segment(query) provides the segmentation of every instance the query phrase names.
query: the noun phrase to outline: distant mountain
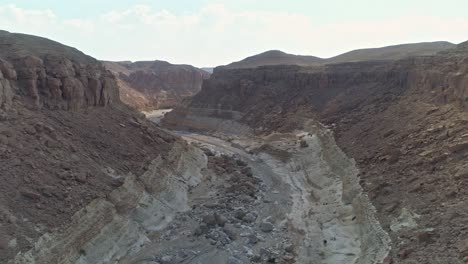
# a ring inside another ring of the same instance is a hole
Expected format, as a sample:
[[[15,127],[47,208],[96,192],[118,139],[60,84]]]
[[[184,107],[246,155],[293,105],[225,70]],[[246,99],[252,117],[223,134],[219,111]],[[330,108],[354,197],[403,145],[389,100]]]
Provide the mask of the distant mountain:
[[[445,50],[454,48],[458,45],[444,41],[439,41],[435,42],[430,42],[418,43],[395,45],[378,48],[358,49],[325,60],[328,63],[353,62],[358,61],[381,60],[396,60],[413,56],[429,56]]]
[[[234,62],[222,67],[229,68],[254,68],[259,66],[272,65],[292,65],[309,66],[336,63],[361,61],[384,60],[397,60],[405,57],[414,56],[422,56],[433,55],[439,52],[455,48],[458,46],[450,42],[440,41],[435,42],[430,42],[405,44],[389,46],[378,48],[360,49],[351,51],[331,58],[325,59],[313,56],[306,56],[289,54],[278,50],[272,50],[249,57],[237,62]]]
[[[283,64],[288,65],[302,65],[300,66],[317,65],[322,64],[324,60],[320,58],[312,56],[306,56],[289,54],[278,50],[273,50],[249,57],[237,62],[234,62],[223,67],[230,68],[254,68],[259,66],[272,65],[279,65]]]
[[[209,78],[210,73],[190,65],[177,65],[162,61],[145,61],[131,62],[127,61],[117,62],[104,61],[103,63],[107,69],[115,74],[119,87],[121,100],[125,103],[139,110],[151,110],[172,107],[178,104],[185,98],[193,95],[201,89],[203,79]]]

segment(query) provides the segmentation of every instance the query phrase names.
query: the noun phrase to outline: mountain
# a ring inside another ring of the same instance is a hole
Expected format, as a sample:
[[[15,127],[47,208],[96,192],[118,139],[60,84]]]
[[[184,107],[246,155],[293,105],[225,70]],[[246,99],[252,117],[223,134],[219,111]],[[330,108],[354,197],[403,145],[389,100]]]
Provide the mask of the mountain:
[[[234,62],[222,67],[229,68],[254,68],[259,66],[272,65],[277,65],[281,64],[286,65],[299,65],[303,66],[312,65],[317,65],[323,63],[323,59],[317,57],[311,56],[305,56],[288,54],[278,50],[272,50],[249,57],[237,62]]]
[[[123,102],[139,110],[150,110],[162,108],[169,108],[175,106],[185,98],[192,96],[200,90],[203,80],[209,78],[209,73],[201,69],[188,65],[176,65],[163,61],[114,62],[104,61],[105,67],[111,71],[116,76],[120,91],[120,97]]]
[[[401,59],[406,57],[417,56],[428,56],[433,55],[441,51],[451,49],[456,47],[456,45],[452,43],[443,41],[439,41],[437,42],[430,42],[407,44],[396,45],[379,48],[360,49],[351,51],[328,59],[327,58],[326,63],[354,62],[359,61],[384,60],[396,60]]]
[[[396,60],[412,56],[426,56],[435,54],[442,51],[451,49],[456,47],[456,45],[449,42],[440,41],[436,42],[430,42],[407,44],[397,45],[378,48],[364,49],[354,50],[331,58],[325,59],[312,56],[304,56],[288,54],[281,51],[275,50],[269,51],[243,59],[243,60],[223,66],[225,68],[254,68],[259,66],[274,65],[289,65],[310,66],[346,62],[367,61],[390,60]]]
[[[180,139],[165,132],[136,112],[120,102],[118,86],[114,77],[100,62],[76,49],[45,38],[0,31],[0,263],[97,263],[103,259],[81,260],[87,242],[96,248],[92,240],[107,229],[113,234],[126,235],[116,230],[132,221],[118,222],[140,204],[138,197],[144,196],[148,199],[157,199],[150,186],[157,186],[152,181],[161,182],[164,174],[151,170],[163,170],[167,173],[177,169],[177,165],[166,168],[156,160],[162,158],[172,160],[172,164],[180,164],[181,150],[189,148]],[[138,236],[133,240],[124,238],[122,245],[112,244],[117,252],[125,252],[120,246],[136,243],[143,236]],[[110,252],[106,247],[105,254]]]

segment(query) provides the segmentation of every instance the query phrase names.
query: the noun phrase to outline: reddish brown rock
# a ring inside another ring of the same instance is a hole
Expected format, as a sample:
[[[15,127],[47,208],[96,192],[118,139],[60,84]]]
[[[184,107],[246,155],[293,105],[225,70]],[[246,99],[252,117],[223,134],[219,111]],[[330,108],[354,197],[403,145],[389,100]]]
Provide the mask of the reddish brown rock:
[[[209,78],[210,74],[207,72],[189,65],[176,65],[161,61],[142,61],[138,62],[104,62],[105,66],[117,76],[120,93],[120,97],[123,102],[139,110],[150,110],[173,107],[180,103],[185,98],[192,96],[200,91],[203,80]]]

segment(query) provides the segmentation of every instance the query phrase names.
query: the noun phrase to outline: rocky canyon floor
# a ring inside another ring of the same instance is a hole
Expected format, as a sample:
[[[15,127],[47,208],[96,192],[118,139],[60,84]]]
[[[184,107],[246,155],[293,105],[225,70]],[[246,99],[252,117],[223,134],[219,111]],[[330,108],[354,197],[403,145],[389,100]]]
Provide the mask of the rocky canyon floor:
[[[330,132],[318,124],[312,124],[308,130],[291,133],[272,134],[264,137],[248,137],[215,133],[203,134],[180,131],[176,132],[193,146],[203,151],[202,158],[194,158],[196,164],[192,169],[201,168],[199,176],[188,180],[174,175],[173,186],[162,190],[161,197],[172,196],[183,197],[177,205],[169,200],[160,204],[165,215],[157,221],[147,231],[145,240],[133,251],[115,260],[121,263],[328,263],[382,263],[389,252],[389,237],[381,228],[374,215],[374,209],[359,186],[356,169],[353,161],[347,158],[335,144]],[[157,123],[165,111],[157,111],[146,116]],[[99,260],[86,259],[85,263],[103,263]],[[181,183],[188,188],[178,188]]]

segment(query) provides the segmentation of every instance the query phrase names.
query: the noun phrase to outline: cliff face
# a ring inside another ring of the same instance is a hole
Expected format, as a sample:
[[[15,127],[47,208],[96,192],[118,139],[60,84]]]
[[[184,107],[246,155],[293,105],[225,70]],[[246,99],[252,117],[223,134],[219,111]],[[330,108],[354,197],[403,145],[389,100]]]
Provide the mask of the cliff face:
[[[113,72],[117,77],[121,93],[120,97],[123,102],[139,110],[149,110],[172,107],[181,102],[184,98],[192,96],[200,90],[203,80],[208,78],[210,74],[200,69],[187,65],[175,65],[162,61],[158,61],[146,62],[143,61],[139,62],[104,62],[107,68]]]
[[[18,94],[25,95],[35,107],[39,108],[75,110],[89,106],[104,106],[114,102],[118,102],[118,90],[114,79],[111,74],[107,72],[103,66],[95,60],[73,49],[51,41],[47,49],[47,40],[39,38],[29,38],[24,35],[10,33],[2,31],[0,35],[0,68],[2,72],[3,102],[10,105],[12,89],[17,89]],[[59,47],[55,52],[55,45]]]
[[[468,54],[460,46],[456,51],[448,52],[436,56],[408,58],[394,62],[362,62],[310,67],[287,66],[261,67],[254,69],[217,69],[209,80],[204,83],[202,91],[183,107],[177,108],[162,121],[168,127],[180,127],[204,130],[213,129],[213,119],[236,121],[249,126],[259,133],[268,133],[276,131],[289,131],[303,127],[304,122],[309,119],[319,120],[333,130],[338,144],[347,154],[355,159],[360,170],[361,183],[376,207],[382,224],[391,236],[393,241],[391,259],[396,263],[426,262],[431,263],[462,263],[466,259],[468,234],[463,226],[468,219],[468,215],[463,208],[467,206],[467,167],[464,160],[468,152],[466,140],[468,88]]]
[[[28,35],[10,33],[2,31],[0,35],[0,235],[0,263],[75,263],[80,255],[80,249],[101,231],[96,223],[103,227],[117,215],[118,202],[112,200],[109,195],[124,184],[129,178],[144,174],[153,160],[163,157],[177,144],[180,149],[172,151],[172,158],[177,161],[185,145],[178,139],[162,131],[139,114],[120,103],[118,89],[114,77],[96,60],[74,49],[46,39]],[[88,221],[83,216],[86,210],[97,213],[96,217]],[[99,211],[95,204],[105,204],[108,211]],[[80,229],[69,228],[71,224],[78,224]],[[159,175],[148,179],[157,182]],[[51,234],[62,239],[51,239]],[[49,247],[37,243],[46,243]]]

